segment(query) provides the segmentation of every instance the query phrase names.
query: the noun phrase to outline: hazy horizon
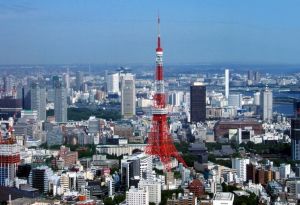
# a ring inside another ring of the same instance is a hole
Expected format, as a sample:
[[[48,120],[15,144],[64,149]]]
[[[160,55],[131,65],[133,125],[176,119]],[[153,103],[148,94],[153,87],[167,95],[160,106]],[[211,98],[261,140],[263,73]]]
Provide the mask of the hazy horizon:
[[[106,0],[76,1],[66,0],[62,1],[54,0],[2,0],[0,4],[0,65],[16,65],[25,64],[29,65],[46,64],[118,64],[122,65],[131,64],[153,64],[155,60],[155,53],[157,30],[157,14],[159,9],[161,20],[161,29],[162,43],[165,53],[164,59],[166,64],[172,65],[181,64],[232,64],[251,65],[255,64],[264,65],[300,65],[300,59],[298,55],[300,51],[300,26],[298,10],[300,3],[295,0],[280,1],[272,0],[261,1],[257,0],[247,2],[238,0],[220,1],[215,0],[167,1],[160,1],[116,0],[112,1]]]

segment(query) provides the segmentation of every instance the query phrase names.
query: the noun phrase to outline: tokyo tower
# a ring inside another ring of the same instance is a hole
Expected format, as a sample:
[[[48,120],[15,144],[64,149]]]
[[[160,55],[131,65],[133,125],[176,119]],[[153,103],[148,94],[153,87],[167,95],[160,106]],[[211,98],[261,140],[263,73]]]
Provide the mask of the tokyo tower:
[[[155,89],[154,100],[153,98],[154,104],[152,110],[152,124],[150,132],[148,138],[148,143],[145,151],[147,154],[152,155],[158,157],[165,167],[166,170],[169,171],[171,170],[171,162],[172,158],[175,158],[185,166],[186,166],[186,163],[178,152],[175,147],[172,139],[169,133],[169,127],[167,121],[167,115],[168,113],[166,107],[166,97],[164,89],[163,63],[163,50],[161,46],[160,31],[160,19],[158,16],[158,33],[156,53],[156,60],[155,83]]]

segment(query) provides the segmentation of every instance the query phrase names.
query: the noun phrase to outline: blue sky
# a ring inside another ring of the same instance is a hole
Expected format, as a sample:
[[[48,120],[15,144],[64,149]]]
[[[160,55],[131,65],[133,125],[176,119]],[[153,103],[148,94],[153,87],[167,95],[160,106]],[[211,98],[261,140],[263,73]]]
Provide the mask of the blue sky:
[[[0,64],[27,64],[86,63],[109,64],[154,63],[157,30],[156,21],[158,9],[161,17],[161,27],[162,43],[165,53],[165,59],[166,64],[187,63],[231,63],[254,64],[300,64],[300,1],[293,0],[174,0],[21,0],[0,0]]]

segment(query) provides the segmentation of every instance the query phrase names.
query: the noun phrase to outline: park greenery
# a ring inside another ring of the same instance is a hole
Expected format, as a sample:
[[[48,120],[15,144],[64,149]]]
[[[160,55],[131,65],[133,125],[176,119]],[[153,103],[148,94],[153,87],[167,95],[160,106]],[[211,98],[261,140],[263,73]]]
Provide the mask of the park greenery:
[[[68,120],[75,121],[88,120],[90,116],[95,116],[95,117],[107,120],[114,120],[112,121],[120,120],[121,118],[121,114],[119,111],[115,110],[95,109],[97,110],[86,108],[68,108],[67,114],[68,116]],[[47,111],[47,116],[52,116],[54,115],[54,111],[55,110],[51,109]]]
[[[254,205],[258,204],[258,198],[254,193],[250,193],[250,196],[236,196],[235,194],[234,201],[233,205]],[[231,192],[240,190],[242,190],[232,185],[226,184],[227,183],[223,183],[221,184],[222,188],[222,191],[225,192]]]
[[[160,205],[165,205],[167,204],[167,200],[171,198],[173,197],[171,196],[175,193],[177,197],[179,193],[183,193],[184,190],[181,188],[173,190],[162,190],[161,199],[161,201]]]
[[[104,202],[104,205],[117,205],[124,201],[126,198],[126,196],[122,194],[118,194],[116,195],[112,198],[113,197],[109,197],[105,198],[103,202]]]
[[[95,153],[96,155],[96,145],[91,144],[81,145],[83,146],[79,145],[64,144],[64,146],[69,147],[71,151],[78,151],[78,157],[81,158],[85,158],[92,157]],[[62,145],[57,145],[47,146],[46,142],[39,147],[52,150],[59,150],[61,146]]]

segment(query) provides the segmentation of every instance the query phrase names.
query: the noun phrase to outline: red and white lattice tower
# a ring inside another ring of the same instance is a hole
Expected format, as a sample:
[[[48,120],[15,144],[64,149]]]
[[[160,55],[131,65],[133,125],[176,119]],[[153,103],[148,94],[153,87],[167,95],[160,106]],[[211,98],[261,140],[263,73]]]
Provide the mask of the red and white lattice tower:
[[[146,148],[146,153],[160,158],[161,161],[164,165],[166,170],[170,172],[171,166],[171,161],[173,157],[186,166],[186,164],[181,156],[178,152],[175,147],[172,139],[169,133],[169,128],[167,120],[167,115],[168,113],[166,107],[166,97],[164,89],[163,63],[163,50],[161,46],[160,31],[160,19],[158,16],[158,35],[156,53],[156,64],[155,85],[154,104],[152,110],[152,124],[150,132],[148,138],[148,144]]]

